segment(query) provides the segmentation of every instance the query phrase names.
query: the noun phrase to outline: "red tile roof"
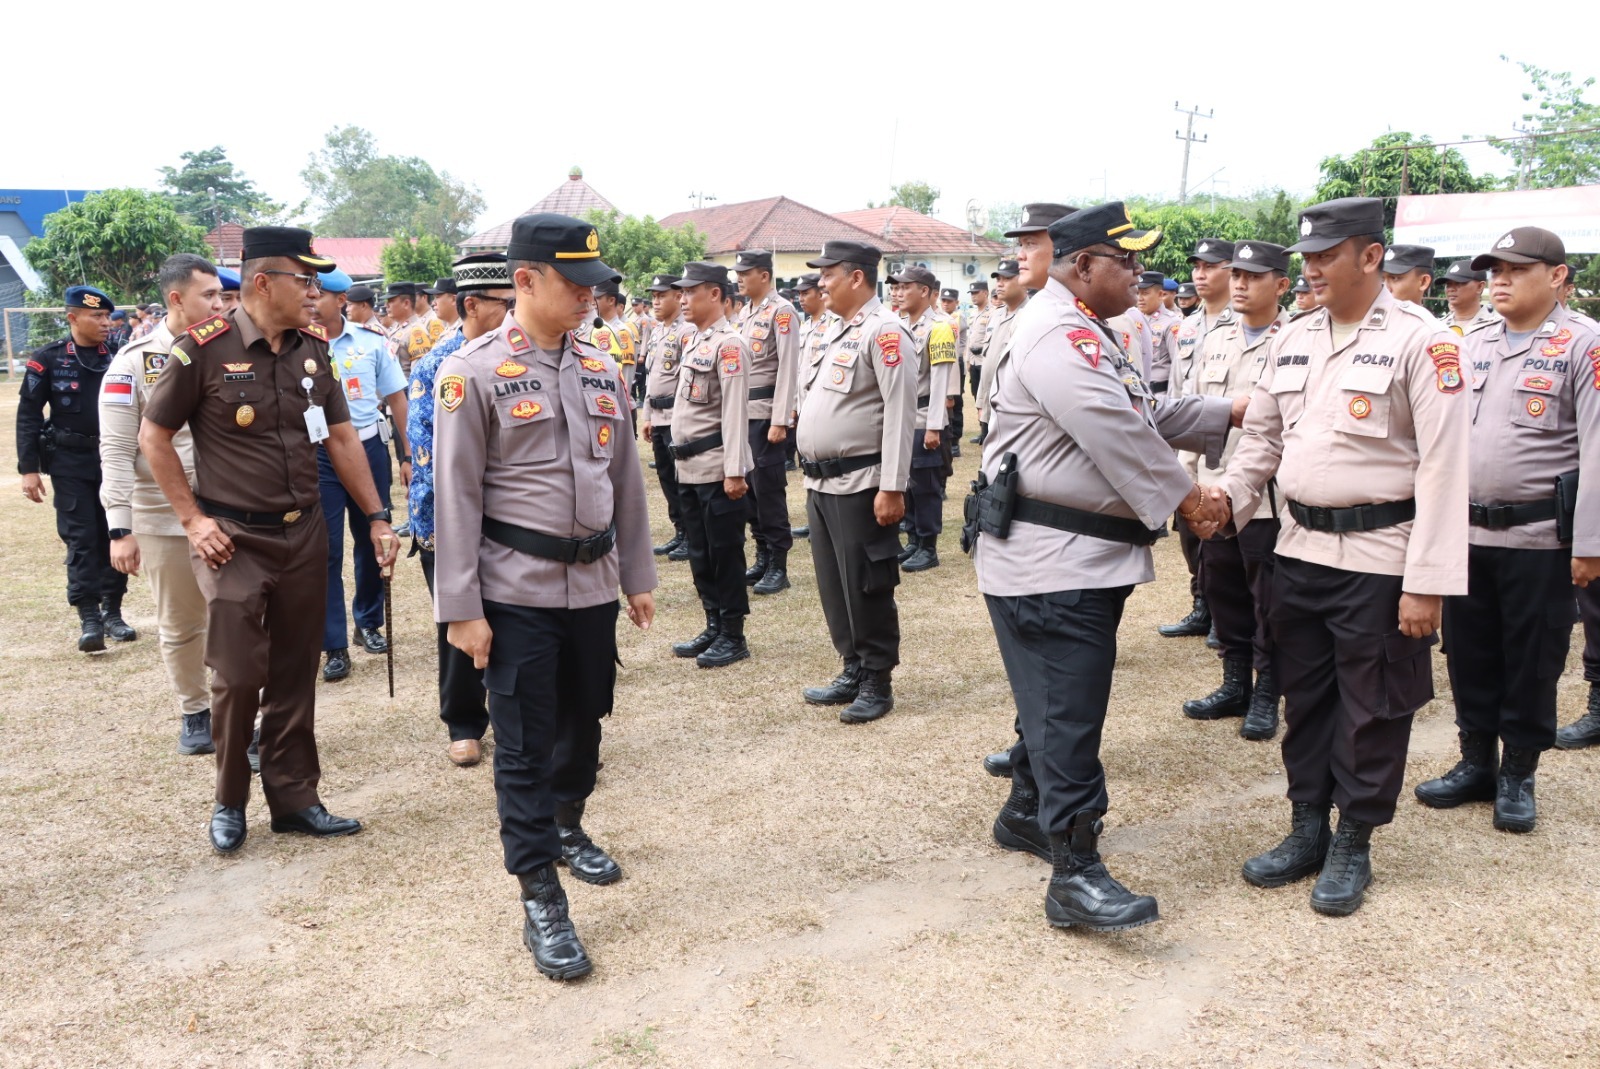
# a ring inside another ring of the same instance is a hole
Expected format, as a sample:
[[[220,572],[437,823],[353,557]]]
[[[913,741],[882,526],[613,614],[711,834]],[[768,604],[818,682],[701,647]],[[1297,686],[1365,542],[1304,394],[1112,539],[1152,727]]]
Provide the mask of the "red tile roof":
[[[887,240],[852,223],[782,196],[724,205],[675,213],[660,220],[662,226],[673,230],[688,222],[707,236],[707,255],[719,255],[744,249],[759,248],[774,252],[818,252],[828,240],[848,240],[873,243],[887,254],[907,251],[903,245],[893,240]]]
[[[384,237],[370,238],[316,238],[313,245],[319,253],[334,260],[338,268],[353,278],[374,278],[382,276],[381,256],[382,250],[393,242],[392,238]]]
[[[225,223],[208,232],[204,239],[211,248],[219,261],[227,263],[237,262],[242,255],[244,226],[237,223]]]
[[[979,236],[975,237],[963,229],[903,207],[897,206],[865,209],[836,213],[836,217],[901,245],[908,254],[986,255],[999,257],[1007,250],[1004,244]]]
[[[543,198],[517,215],[519,216],[550,211],[582,219],[590,210],[615,211],[616,207],[583,180],[581,168],[574,167],[564,182]],[[513,218],[476,234],[457,245],[463,251],[487,249],[503,250],[510,240]]]

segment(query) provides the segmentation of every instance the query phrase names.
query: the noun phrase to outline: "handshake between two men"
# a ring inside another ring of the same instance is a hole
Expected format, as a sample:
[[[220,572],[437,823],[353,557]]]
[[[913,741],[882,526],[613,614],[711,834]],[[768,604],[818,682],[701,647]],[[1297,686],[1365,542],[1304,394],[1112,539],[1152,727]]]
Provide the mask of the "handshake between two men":
[[[1204,540],[1210,539],[1229,524],[1232,515],[1231,502],[1227,494],[1218,486],[1206,488],[1197,484],[1179,506],[1179,514],[1197,538]],[[1235,429],[1241,427],[1249,402],[1249,394],[1233,398],[1230,422]]]

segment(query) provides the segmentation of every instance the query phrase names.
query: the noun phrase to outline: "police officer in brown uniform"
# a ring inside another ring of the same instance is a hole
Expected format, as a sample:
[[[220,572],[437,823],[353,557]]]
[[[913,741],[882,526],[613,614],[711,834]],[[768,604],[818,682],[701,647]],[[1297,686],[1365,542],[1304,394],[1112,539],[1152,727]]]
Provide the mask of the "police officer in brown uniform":
[[[1435,251],[1432,247],[1417,245],[1391,245],[1385,251],[1383,265],[1384,281],[1391,294],[1398,300],[1411,302],[1421,307],[1433,281]]]
[[[746,474],[751,468],[748,381],[751,350],[725,315],[724,299],[733,290],[724,267],[705,261],[686,264],[683,278],[673,285],[684,294],[686,319],[696,328],[680,365],[676,400],[672,410],[671,447],[678,482],[679,514],[685,530],[692,576],[706,614],[706,628],[692,639],[674,645],[673,652],[705,668],[723,667],[751,656],[743,629],[750,606],[745,582],[744,531],[748,510]]]
[[[1265,614],[1268,609],[1279,521],[1271,508],[1262,510],[1232,538],[1201,542],[1201,575],[1205,600],[1213,615],[1223,666],[1222,684],[1208,696],[1183,703],[1183,712],[1190,719],[1211,720],[1242,715],[1241,737],[1256,740],[1270,739],[1277,731],[1279,695],[1272,663],[1272,647]],[[1192,391],[1207,396],[1249,398],[1265,369],[1271,342],[1289,320],[1278,304],[1287,287],[1288,254],[1281,245],[1250,240],[1237,242],[1231,268],[1233,320],[1212,330],[1201,344]],[[1234,431],[1219,463],[1200,462],[1196,480],[1203,486],[1214,486],[1223,475],[1242,432]]]
[[[1493,799],[1493,826],[1512,833],[1533,831],[1536,818],[1534,780],[1540,754],[1554,745],[1557,727],[1557,686],[1570,644],[1574,582],[1585,588],[1600,574],[1600,333],[1592,322],[1571,312],[1560,300],[1568,270],[1563,242],[1555,233],[1536,227],[1516,227],[1470,264],[1489,273],[1495,302],[1505,320],[1463,338],[1463,366],[1471,376],[1470,520],[1467,593],[1444,601],[1444,636],[1461,745],[1461,761],[1441,777],[1416,786],[1417,799],[1438,809]]]
[[[788,418],[792,411],[799,359],[800,317],[793,305],[776,293],[772,286],[773,255],[764,249],[739,251],[734,266],[740,293],[749,299],[736,324],[750,352],[748,417],[749,423],[751,524],[756,544],[756,557],[744,577],[759,595],[772,595],[788,588],[787,557],[793,543],[787,508],[785,464]]]
[[[950,467],[945,430],[949,409],[945,402],[951,390],[958,390],[955,332],[947,318],[935,310],[933,302],[938,290],[937,279],[925,268],[912,265],[887,278],[899,299],[899,309],[917,364],[917,415],[912,454],[907,509],[912,526],[907,545],[898,553],[903,570],[913,573],[939,566],[937,541],[943,525],[944,482]]]
[[[1156,900],[1131,893],[1108,873],[1097,847],[1109,801],[1099,753],[1116,658],[1116,629],[1133,586],[1154,579],[1150,548],[1175,510],[1203,519],[1203,494],[1173,454],[1173,442],[1218,456],[1239,403],[1199,396],[1172,403],[1157,401],[1104,322],[1132,303],[1140,253],[1154,246],[1161,234],[1135,230],[1120,201],[1065,215],[1048,228],[1054,254],[1045,287],[1023,308],[1009,346],[986,366],[993,377],[990,433],[976,494],[968,500],[965,540],[970,546],[1016,705],[1023,742],[1013,755],[1012,790],[994,830],[1002,845],[1048,856],[1054,865],[1044,907],[1050,924],[1116,931],[1158,920]]]
[[[1441,322],[1461,337],[1500,321],[1502,316],[1482,304],[1482,296],[1487,273],[1473,270],[1470,260],[1463,259],[1452,262],[1441,277],[1449,309]]]
[[[1346,198],[1311,206],[1301,213],[1300,241],[1288,251],[1300,252],[1320,309],[1280,330],[1250,405],[1243,438],[1217,488],[1231,499],[1235,524],[1248,521],[1263,504],[1267,483],[1275,474],[1283,518],[1270,614],[1287,727],[1283,745],[1293,829],[1279,846],[1246,862],[1243,877],[1256,886],[1275,887],[1321,872],[1310,899],[1317,912],[1342,916],[1358,909],[1371,878],[1370,839],[1373,827],[1391,822],[1402,782],[1413,714],[1433,697],[1431,656],[1444,596],[1467,591],[1467,392],[1456,338],[1418,307],[1394,299],[1381,283],[1384,213],[1378,199]],[[1335,804],[1341,812],[1337,834],[1330,833],[1329,814]]]
[[[1302,276],[1297,278],[1291,289],[1294,299],[1294,310],[1291,314],[1291,318],[1297,318],[1301,315],[1315,310],[1317,305],[1311,291],[1310,283]]]
[[[309,230],[259,226],[244,231],[241,307],[191,326],[174,345],[144,407],[138,445],[189,538],[195,574],[208,605],[206,662],[212,669],[213,732],[218,770],[210,839],[218,852],[234,852],[244,844],[251,773],[247,753],[259,709],[261,781],[275,831],[337,837],[360,831],[359,821],[331,816],[317,796],[320,774],[314,730],[315,680],[325,603],[327,539],[318,489],[316,446],[322,442],[342,483],[370,520],[370,535],[380,567],[392,567],[398,543],[349,416],[343,389],[330,368],[325,332],[311,323],[321,272],[336,266],[313,251]],[[192,491],[172,439],[187,423],[194,437],[196,489]]]
[[[975,401],[978,400],[984,354],[993,310],[988,281],[976,281],[969,285],[969,296],[973,303],[973,310],[969,313],[963,349],[968,369],[969,387]],[[980,420],[979,433],[968,440],[973,444],[982,444],[985,431],[984,425]]]
[[[893,709],[892,672],[899,662],[900,628],[894,590],[899,581],[897,526],[904,515],[917,404],[915,354],[904,324],[880,302],[875,292],[881,251],[871,244],[832,240],[808,266],[819,268],[833,317],[825,320],[822,337],[804,377],[804,405],[797,424],[800,462],[805,481],[812,553],[821,604],[834,647],[843,661],[843,670],[831,683],[802,691],[809,704],[846,706],[839,714],[842,723],[861,723],[880,718]]]
[[[542,212],[515,220],[506,254],[517,296],[513,316],[443,360],[435,391],[436,619],[449,625],[449,640],[483,668],[495,738],[495,783],[506,869],[520,880],[525,941],[540,972],[561,981],[586,975],[593,967],[574,929],[556,869],[566,837],[557,827],[580,814],[594,784],[602,718],[612,712],[619,588],[627,596],[629,620],[646,629],[653,619],[655,576],[641,466],[627,417],[629,404],[618,364],[573,333],[594,314],[592,286],[617,277],[601,260],[595,227],[567,216]],[[573,864],[573,873],[596,883],[617,879],[620,869],[587,877]],[[556,755],[557,744],[582,752]]]
[[[673,537],[663,544],[653,547],[653,552],[674,561],[688,560],[689,552],[680,515],[675,468],[670,451],[672,411],[678,384],[680,363],[695,329],[683,318],[681,292],[674,287],[680,276],[657,273],[649,286],[655,327],[648,332],[644,348],[645,379],[643,437],[651,444],[657,478],[666,502],[669,519],[674,529]]]

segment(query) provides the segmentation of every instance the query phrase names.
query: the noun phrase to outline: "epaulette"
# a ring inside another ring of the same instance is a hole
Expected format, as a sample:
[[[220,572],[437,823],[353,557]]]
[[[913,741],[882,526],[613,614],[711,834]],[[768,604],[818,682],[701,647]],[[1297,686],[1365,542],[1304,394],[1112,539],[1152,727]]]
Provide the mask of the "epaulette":
[[[232,329],[230,324],[223,316],[218,315],[189,327],[186,333],[198,344],[202,346],[224,333]]]
[[[374,320],[370,320],[360,325],[363,328],[387,339],[387,332]]]
[[[328,340],[326,331],[320,324],[312,323],[311,324],[298,328],[303,332],[321,341],[326,342]]]
[[[524,333],[518,326],[513,326],[507,329],[505,337],[513,352],[521,352],[526,351],[532,347]]]

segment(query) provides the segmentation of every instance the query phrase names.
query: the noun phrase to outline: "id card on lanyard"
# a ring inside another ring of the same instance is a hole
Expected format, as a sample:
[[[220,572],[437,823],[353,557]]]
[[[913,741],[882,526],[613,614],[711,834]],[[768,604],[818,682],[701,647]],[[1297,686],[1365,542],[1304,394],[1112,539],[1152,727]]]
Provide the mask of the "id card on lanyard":
[[[301,386],[305,390],[309,404],[305,414],[305,420],[310,441],[314,444],[319,444],[329,438],[330,432],[322,408],[312,401],[314,382],[309,376],[302,379]]]

